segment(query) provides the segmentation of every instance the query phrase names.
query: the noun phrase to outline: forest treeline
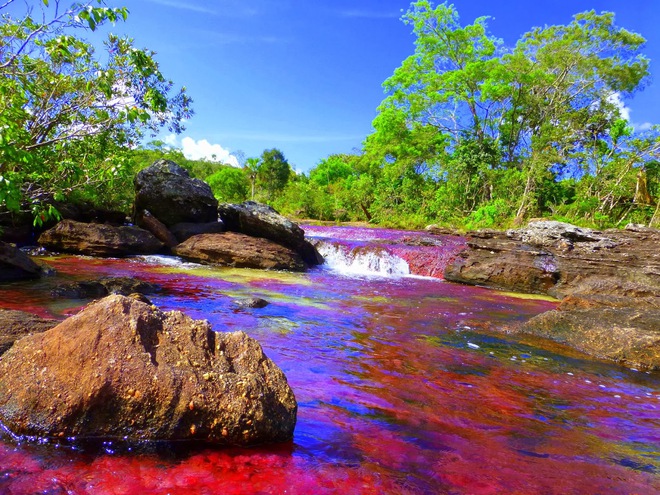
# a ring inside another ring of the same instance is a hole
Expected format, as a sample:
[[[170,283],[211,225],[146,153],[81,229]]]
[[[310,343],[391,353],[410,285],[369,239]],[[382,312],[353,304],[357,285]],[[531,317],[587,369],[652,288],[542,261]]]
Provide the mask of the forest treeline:
[[[79,34],[107,23],[126,21],[126,9],[107,7],[99,0],[58,10],[57,16],[13,18],[3,13],[0,43],[0,204],[11,212],[30,206],[37,222],[58,213],[51,206],[60,200],[81,201],[128,210],[132,199],[132,176],[158,158],[170,158],[210,184],[219,201],[237,202],[252,199],[269,203],[283,213],[294,217],[332,221],[368,221],[384,226],[421,227],[431,223],[464,228],[507,227],[533,217],[548,217],[603,228],[633,223],[660,224],[660,128],[646,125],[635,127],[626,119],[624,99],[643,89],[650,76],[643,37],[616,25],[614,13],[583,12],[566,24],[532,29],[510,47],[489,33],[486,16],[463,25],[454,6],[422,0],[413,2],[402,18],[416,36],[414,50],[383,84],[385,95],[373,123],[373,131],[355,153],[329,155],[304,174],[295,173],[280,149],[267,149],[258,157],[239,156],[241,168],[203,160],[187,160],[179,150],[149,139],[166,127],[177,134],[192,113],[190,97],[162,75],[152,52],[136,48],[130,39],[108,36],[103,58]]]

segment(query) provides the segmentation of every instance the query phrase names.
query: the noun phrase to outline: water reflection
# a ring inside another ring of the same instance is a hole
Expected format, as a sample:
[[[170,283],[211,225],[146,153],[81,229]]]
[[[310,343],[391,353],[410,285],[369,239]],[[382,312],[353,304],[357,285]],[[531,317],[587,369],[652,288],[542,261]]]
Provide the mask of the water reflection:
[[[107,260],[67,257],[50,260],[64,279],[80,279],[107,275],[136,277],[162,285],[163,291],[150,298],[164,310],[180,309],[194,317],[208,319],[217,331],[242,329],[262,343],[267,354],[285,371],[300,405],[294,444],[249,450],[205,450],[176,455],[144,451],[98,455],[50,445],[0,444],[0,491],[7,493],[456,493],[476,494],[515,493],[650,493],[660,491],[660,391],[656,376],[582,359],[579,354],[532,339],[512,340],[499,330],[554,306],[552,301],[529,299],[424,278],[342,277],[321,268],[302,275],[159,263],[157,259]],[[29,285],[14,284],[0,288],[0,305],[64,317],[88,301],[53,302],[48,295],[52,280]],[[263,309],[236,308],[235,299],[247,296],[265,297],[271,304]]]

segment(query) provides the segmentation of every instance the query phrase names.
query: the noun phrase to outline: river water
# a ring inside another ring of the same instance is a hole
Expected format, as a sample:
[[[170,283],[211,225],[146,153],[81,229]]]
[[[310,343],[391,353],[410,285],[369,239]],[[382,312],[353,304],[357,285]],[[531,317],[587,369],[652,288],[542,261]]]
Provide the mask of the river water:
[[[0,437],[0,493],[13,494],[401,494],[660,494],[660,383],[659,376],[588,360],[568,350],[539,341],[509,337],[506,328],[557,305],[552,301],[448,283],[438,278],[443,266],[464,242],[459,238],[429,236],[422,233],[308,226],[306,230],[329,260],[326,265],[301,274],[203,266],[161,256],[103,260],[71,256],[47,258],[59,277],[0,286],[0,306],[64,319],[89,301],[51,299],[52,284],[104,276],[129,276],[160,284],[165,290],[149,298],[163,310],[181,310],[195,318],[210,320],[215,330],[243,330],[260,341],[267,355],[284,370],[299,402],[298,421],[292,443],[249,449],[200,449],[181,452],[170,446],[105,444],[101,449],[14,440],[7,433]],[[271,302],[263,309],[242,309],[235,304],[237,299],[256,296]]]

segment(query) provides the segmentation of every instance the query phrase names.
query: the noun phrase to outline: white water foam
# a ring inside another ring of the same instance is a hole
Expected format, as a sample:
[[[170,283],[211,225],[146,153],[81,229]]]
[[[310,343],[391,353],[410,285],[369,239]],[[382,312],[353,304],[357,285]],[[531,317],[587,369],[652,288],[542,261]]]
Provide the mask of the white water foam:
[[[410,275],[410,269],[406,261],[388,252],[383,248],[377,246],[361,247],[351,247],[343,244],[322,240],[318,240],[315,244],[317,250],[324,258],[324,267],[343,275],[360,276],[376,276],[397,278]]]

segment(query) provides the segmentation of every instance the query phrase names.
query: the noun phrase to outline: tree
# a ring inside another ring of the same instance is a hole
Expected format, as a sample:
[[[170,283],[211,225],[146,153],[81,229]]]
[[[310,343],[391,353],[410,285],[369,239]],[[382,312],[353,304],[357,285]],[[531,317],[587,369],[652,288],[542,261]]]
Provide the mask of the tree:
[[[86,31],[98,29],[106,23],[126,20],[128,12],[126,8],[107,8],[102,0],[90,1],[65,7],[58,1],[42,0],[41,11],[29,7],[21,18],[3,13],[0,28],[0,175],[0,204],[11,211],[17,211],[25,202],[32,207],[38,224],[45,212],[52,211],[53,200],[79,196],[103,201],[103,195],[118,182],[126,181],[129,173],[127,150],[136,146],[146,134],[154,134],[164,126],[177,134],[183,129],[182,122],[192,115],[191,102],[184,89],[176,90],[160,71],[153,52],[135,47],[131,39],[107,35],[101,55],[97,55],[95,47],[81,37]],[[0,12],[14,1],[10,0],[0,7]]]
[[[251,200],[254,201],[255,195],[255,189],[258,172],[260,163],[260,159],[255,157],[246,158],[244,168],[246,172],[250,182],[251,196]]]
[[[656,138],[621,132],[621,98],[639,90],[648,74],[648,60],[640,53],[645,38],[615,25],[613,13],[584,12],[575,16],[570,24],[537,28],[524,35],[512,50],[488,33],[486,17],[480,17],[471,24],[461,25],[456,8],[445,3],[436,6],[429,0],[414,1],[401,20],[413,27],[415,50],[383,85],[386,93],[373,123],[374,131],[364,143],[364,153],[373,164],[369,171],[376,182],[376,206],[394,211],[422,210],[428,207],[422,193],[404,193],[404,185],[426,193],[435,186],[435,208],[449,209],[464,216],[495,203],[498,211],[515,211],[517,219],[533,214],[543,214],[556,182],[568,176],[594,184],[606,183],[613,187],[608,193],[597,195],[596,207],[612,216],[625,196],[633,199],[639,166],[657,156]],[[613,176],[603,182],[605,171]]]
[[[287,184],[291,174],[291,169],[289,164],[282,152],[276,148],[265,150],[261,155],[256,175],[256,182],[265,193],[265,200],[272,201],[277,193],[281,192]]]
[[[229,166],[222,166],[221,168],[206,178],[206,182],[208,183],[217,199],[222,202],[240,203],[247,199],[248,191],[248,180],[244,170]]]

